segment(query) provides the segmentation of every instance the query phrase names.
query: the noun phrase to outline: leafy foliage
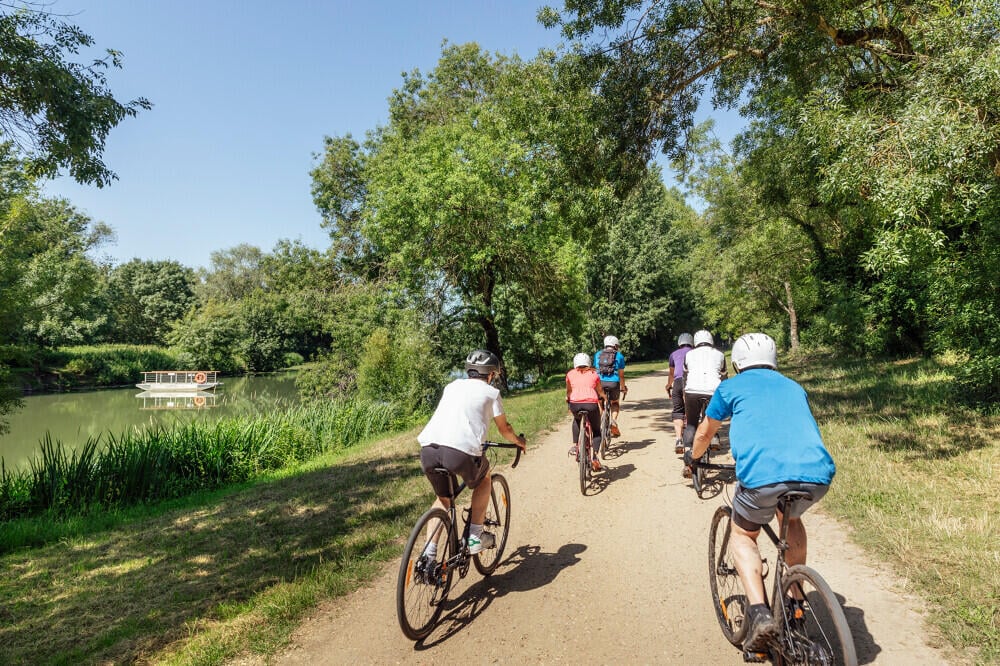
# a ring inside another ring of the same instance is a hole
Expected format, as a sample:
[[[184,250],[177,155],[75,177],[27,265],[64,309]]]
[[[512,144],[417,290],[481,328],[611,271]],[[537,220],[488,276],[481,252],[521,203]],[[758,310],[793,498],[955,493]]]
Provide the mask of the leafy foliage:
[[[110,341],[146,344],[163,344],[167,333],[174,324],[184,316],[195,301],[193,286],[195,281],[194,271],[175,261],[154,261],[134,259],[111,270],[108,281],[109,337]]]
[[[103,57],[82,64],[73,60],[81,51],[94,46],[94,40],[79,29],[32,2],[6,4],[0,8],[0,70],[4,73],[0,87],[0,138],[14,142],[26,156],[28,173],[33,176],[52,176],[65,167],[78,182],[105,186],[117,177],[102,161],[104,143],[109,131],[125,118],[137,115],[139,110],[152,108],[144,97],[123,103],[116,100],[107,86],[106,70],[122,66],[122,53],[107,49]]]

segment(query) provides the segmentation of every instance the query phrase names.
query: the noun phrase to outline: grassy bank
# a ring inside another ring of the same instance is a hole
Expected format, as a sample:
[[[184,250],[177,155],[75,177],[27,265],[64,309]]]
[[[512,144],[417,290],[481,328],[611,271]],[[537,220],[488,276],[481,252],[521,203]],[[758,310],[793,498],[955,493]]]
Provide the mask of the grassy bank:
[[[0,347],[0,363],[9,367],[16,386],[27,392],[61,391],[86,388],[129,385],[134,384],[144,371],[154,370],[181,369],[180,360],[170,349],[147,345],[106,344],[102,345],[62,347],[54,350],[45,350],[8,346]]]
[[[839,467],[833,489],[822,506],[851,525],[853,537],[884,567],[905,577],[925,601],[931,620],[945,639],[981,663],[1000,663],[1000,526],[995,509],[1000,487],[1000,419],[947,404],[951,384],[951,369],[927,358],[886,362],[848,361],[838,358],[812,358],[795,364],[787,370],[806,387],[822,431]]]

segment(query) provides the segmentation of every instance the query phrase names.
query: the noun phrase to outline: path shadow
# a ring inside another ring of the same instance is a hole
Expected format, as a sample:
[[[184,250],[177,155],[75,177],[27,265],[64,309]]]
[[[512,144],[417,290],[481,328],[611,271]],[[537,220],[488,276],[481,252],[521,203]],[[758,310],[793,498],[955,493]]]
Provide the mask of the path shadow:
[[[611,447],[607,449],[605,456],[605,460],[614,460],[632,451],[643,449],[655,443],[656,439],[647,439],[635,441],[630,440],[618,439]]]
[[[635,465],[631,464],[614,466],[603,466],[602,471],[594,474],[588,487],[585,495],[592,496],[600,494],[612,483],[626,478],[632,474],[636,469]]]
[[[449,601],[445,611],[436,628],[428,638],[415,644],[414,649],[420,651],[432,648],[448,640],[473,622],[495,599],[513,592],[524,592],[543,587],[552,583],[561,571],[582,561],[579,555],[587,548],[582,543],[564,544],[554,553],[543,552],[539,546],[526,545],[516,549],[497,567],[504,569],[503,573],[484,578],[469,587],[458,597]],[[469,575],[477,575],[474,570]]]
[[[875,662],[878,654],[882,651],[867,627],[864,610],[860,608],[846,605],[846,598],[838,593],[834,594],[842,607],[853,637],[859,664],[869,664]]]

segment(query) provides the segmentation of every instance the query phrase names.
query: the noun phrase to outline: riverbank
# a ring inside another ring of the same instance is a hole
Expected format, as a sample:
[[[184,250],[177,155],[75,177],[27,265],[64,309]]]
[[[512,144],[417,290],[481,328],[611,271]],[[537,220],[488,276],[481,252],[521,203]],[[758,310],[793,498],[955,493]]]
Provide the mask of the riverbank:
[[[273,655],[317,604],[363,585],[397,557],[409,528],[430,500],[414,451],[415,429],[269,474],[255,482],[153,506],[141,506],[104,516],[102,522],[76,528],[40,547],[3,555],[0,564],[11,575],[0,580],[5,622],[0,627],[0,662],[15,663],[126,661],[215,664],[242,654]],[[823,501],[824,509],[852,526],[851,538],[863,544],[880,564],[901,574],[924,600],[931,621],[956,650],[985,664],[998,661],[997,604],[1000,551],[990,499],[1000,493],[1000,481],[992,471],[1000,468],[1000,423],[940,403],[949,372],[931,361],[855,362],[818,357],[785,368],[807,385],[825,438],[839,464],[835,490]],[[526,391],[505,401],[514,424],[532,439],[565,416],[564,393],[558,389]],[[669,422],[658,410],[654,418],[669,440]],[[630,369],[635,372],[664,368],[661,362]],[[642,408],[665,409],[665,402],[655,400]]]
[[[8,346],[0,350],[0,364],[9,367],[11,383],[24,395],[128,386],[132,386],[141,378],[144,371],[166,369],[182,369],[182,362],[178,355],[168,348],[149,345],[102,345],[61,347],[56,349],[32,349]]]

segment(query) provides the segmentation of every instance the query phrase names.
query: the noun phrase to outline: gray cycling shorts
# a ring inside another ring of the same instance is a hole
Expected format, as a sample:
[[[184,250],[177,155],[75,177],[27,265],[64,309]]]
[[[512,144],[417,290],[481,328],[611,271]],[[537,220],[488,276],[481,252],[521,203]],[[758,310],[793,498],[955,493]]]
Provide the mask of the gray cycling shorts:
[[[448,476],[434,471],[438,467],[446,468],[454,475],[461,476],[469,488],[473,489],[482,481],[489,469],[489,462],[486,456],[473,456],[452,447],[431,444],[421,447],[421,465],[437,496],[442,497],[449,497],[450,493]]]
[[[738,484],[733,500],[733,521],[743,529],[749,531],[759,530],[761,526],[768,523],[773,519],[779,507],[779,496],[790,490],[808,491],[812,496],[811,501],[801,500],[795,503],[794,509],[789,515],[793,518],[800,518],[806,510],[825,496],[830,485],[802,482],[782,482],[749,489]]]

